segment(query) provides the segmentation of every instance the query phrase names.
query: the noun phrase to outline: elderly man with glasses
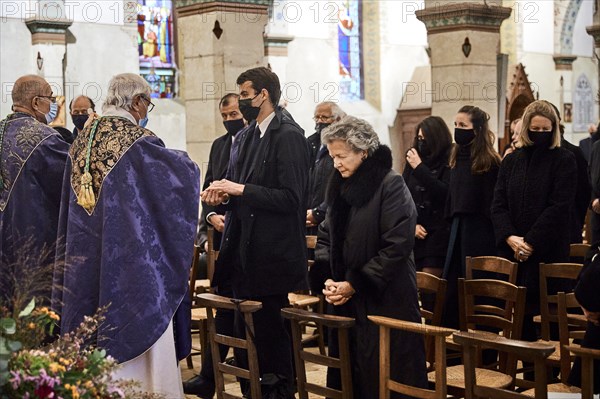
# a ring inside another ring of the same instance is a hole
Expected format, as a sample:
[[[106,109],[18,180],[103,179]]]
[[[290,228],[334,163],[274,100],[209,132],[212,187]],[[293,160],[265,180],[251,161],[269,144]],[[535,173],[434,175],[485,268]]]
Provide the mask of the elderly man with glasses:
[[[85,316],[93,315],[98,308],[108,306],[105,323],[99,328],[97,345],[122,364],[117,377],[138,380],[145,391],[161,394],[168,398],[183,398],[183,393],[178,361],[187,355],[190,349],[188,280],[198,217],[200,177],[198,167],[184,152],[167,149],[155,134],[144,128],[153,105],[150,99],[150,88],[143,78],[134,74],[120,74],[111,79],[101,118],[97,118],[87,125],[72,144],[64,178],[59,233],[65,240],[65,246],[57,250],[57,256],[66,266],[55,270],[53,305],[61,314],[61,328],[63,332],[73,331]]]
[[[20,78],[15,82],[12,92],[13,112],[0,122],[0,303],[12,307],[29,298],[20,298],[12,285],[12,281],[20,281],[23,286],[29,281],[36,283],[37,291],[30,294],[49,302],[51,287],[50,283],[57,239],[57,227],[61,194],[60,188],[69,146],[55,130],[47,125],[56,117],[56,99],[48,82],[36,75],[28,75]]]

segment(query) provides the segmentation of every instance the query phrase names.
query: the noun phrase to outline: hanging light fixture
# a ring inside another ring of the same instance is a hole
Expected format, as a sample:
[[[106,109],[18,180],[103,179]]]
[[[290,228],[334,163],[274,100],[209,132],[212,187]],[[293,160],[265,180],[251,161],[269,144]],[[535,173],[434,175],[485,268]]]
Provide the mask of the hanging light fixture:
[[[36,61],[38,69],[39,70],[41,71],[43,66],[44,60],[41,56],[40,52],[38,52]]]
[[[468,58],[472,48],[468,37],[466,37],[464,42],[462,46],[462,51],[466,58]]]

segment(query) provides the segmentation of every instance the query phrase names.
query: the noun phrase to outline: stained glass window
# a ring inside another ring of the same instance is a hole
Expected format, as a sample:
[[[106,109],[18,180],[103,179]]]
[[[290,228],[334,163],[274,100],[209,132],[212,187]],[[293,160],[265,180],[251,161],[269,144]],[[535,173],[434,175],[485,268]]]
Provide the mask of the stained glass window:
[[[345,0],[340,3],[338,18],[338,42],[339,64],[340,86],[340,96],[342,101],[354,101],[364,99],[362,60],[361,11],[361,2],[358,0]]]
[[[173,7],[172,0],[138,0],[138,50],[141,76],[151,85],[153,98],[173,98],[175,94],[175,64],[173,40]]]

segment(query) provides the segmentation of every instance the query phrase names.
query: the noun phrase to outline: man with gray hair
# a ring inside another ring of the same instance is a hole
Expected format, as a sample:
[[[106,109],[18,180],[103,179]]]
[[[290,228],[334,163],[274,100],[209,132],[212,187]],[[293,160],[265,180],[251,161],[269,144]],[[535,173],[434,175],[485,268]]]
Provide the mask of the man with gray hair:
[[[101,118],[97,118],[82,131],[72,144],[64,178],[59,228],[59,234],[65,237],[66,245],[57,252],[57,258],[64,261],[65,270],[56,268],[54,282],[53,305],[61,314],[61,328],[63,332],[73,331],[84,318],[95,313],[98,308],[106,307],[106,321],[99,327],[97,345],[122,364],[117,377],[139,380],[142,390],[161,394],[169,398],[183,398],[183,393],[178,361],[186,356],[190,351],[188,278],[198,217],[200,176],[198,168],[184,152],[167,149],[154,133],[144,127],[153,108],[150,86],[137,74],[120,74],[111,79]]]
[[[60,187],[67,157],[68,145],[55,130],[47,125],[55,118],[57,109],[56,102],[51,86],[42,78],[36,75],[28,75],[20,78],[15,82],[12,92],[13,112],[0,122],[0,303],[13,308],[15,297],[13,281],[34,281],[38,290],[30,293],[49,302],[51,285],[44,283],[50,280],[54,261],[61,194]]]
[[[346,114],[335,102],[322,102],[315,108],[313,120],[315,121],[315,133],[307,138],[311,151],[311,169],[309,179],[309,184],[308,207],[306,215],[307,234],[316,235],[316,228],[325,218],[327,206],[325,199],[325,193],[328,179],[333,169],[333,162],[328,153],[326,146],[321,143],[321,134],[324,129],[343,118]]]

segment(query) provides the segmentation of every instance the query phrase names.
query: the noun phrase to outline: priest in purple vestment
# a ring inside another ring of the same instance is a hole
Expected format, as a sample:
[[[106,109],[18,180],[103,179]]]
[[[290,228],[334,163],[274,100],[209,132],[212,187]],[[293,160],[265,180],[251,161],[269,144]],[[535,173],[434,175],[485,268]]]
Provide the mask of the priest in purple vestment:
[[[200,177],[198,167],[184,152],[168,149],[156,135],[144,127],[153,107],[150,88],[143,78],[134,74],[120,74],[111,79],[101,118],[97,118],[80,133],[70,148],[63,185],[59,232],[65,235],[65,250],[57,253],[57,258],[64,261],[64,270],[57,268],[54,280],[57,288],[53,294],[54,305],[61,315],[62,332],[73,331],[86,315],[92,315],[100,307],[109,305],[104,325],[98,331],[98,345],[122,365],[117,377],[132,378],[140,381],[142,389],[172,398],[183,397],[178,361],[187,355],[190,349],[190,315],[188,282],[198,215]]]
[[[26,305],[31,296],[35,296],[42,302],[50,302],[52,269],[54,261],[61,192],[60,188],[69,146],[56,130],[46,125],[56,117],[56,99],[49,84],[41,77],[27,74],[16,81],[12,91],[13,112],[0,122],[0,304],[19,309]],[[13,281],[18,281],[18,287],[14,286]]]

